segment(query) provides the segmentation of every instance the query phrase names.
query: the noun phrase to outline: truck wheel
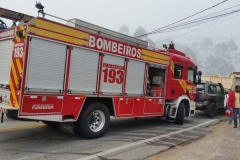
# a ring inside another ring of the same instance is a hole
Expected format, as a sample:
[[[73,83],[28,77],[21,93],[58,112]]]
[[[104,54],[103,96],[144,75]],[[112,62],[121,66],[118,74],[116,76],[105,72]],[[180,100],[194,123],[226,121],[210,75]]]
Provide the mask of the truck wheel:
[[[90,139],[97,138],[101,137],[106,131],[108,127],[110,120],[110,116],[109,111],[105,105],[101,103],[97,102],[93,102],[86,105],[81,112],[79,117],[77,121],[75,122],[74,127],[75,132],[80,135]]]
[[[206,106],[205,111],[205,115],[210,118],[214,117],[215,115],[216,109],[216,105],[213,103],[209,104],[211,105]]]
[[[184,121],[184,115],[185,117],[184,112],[184,102],[181,102],[178,108],[177,113],[176,120],[176,124],[178,124],[182,125]]]

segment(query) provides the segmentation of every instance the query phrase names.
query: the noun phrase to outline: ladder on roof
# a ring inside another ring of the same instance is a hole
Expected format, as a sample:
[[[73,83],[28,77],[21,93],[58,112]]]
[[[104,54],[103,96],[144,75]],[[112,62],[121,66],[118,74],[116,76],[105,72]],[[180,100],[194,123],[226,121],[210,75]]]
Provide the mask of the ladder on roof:
[[[11,20],[13,20],[13,22],[22,22],[26,23],[33,19],[34,17],[35,19],[35,17],[21,13],[13,11],[3,8],[0,7],[0,17],[5,18]]]

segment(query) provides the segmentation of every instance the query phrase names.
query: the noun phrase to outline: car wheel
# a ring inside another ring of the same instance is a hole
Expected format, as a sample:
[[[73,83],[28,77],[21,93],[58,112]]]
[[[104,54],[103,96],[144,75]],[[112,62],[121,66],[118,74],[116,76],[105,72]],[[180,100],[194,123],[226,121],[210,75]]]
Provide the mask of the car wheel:
[[[216,112],[216,104],[214,103],[209,104],[211,105],[206,106],[205,111],[205,115],[210,118],[214,117]]]

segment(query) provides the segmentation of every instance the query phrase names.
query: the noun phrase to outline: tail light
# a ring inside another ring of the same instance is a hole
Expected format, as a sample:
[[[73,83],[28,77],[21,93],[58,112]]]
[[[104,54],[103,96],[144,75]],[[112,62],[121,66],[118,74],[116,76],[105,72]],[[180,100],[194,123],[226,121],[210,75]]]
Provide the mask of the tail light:
[[[205,99],[209,99],[209,95],[207,94],[205,94]]]
[[[2,102],[2,94],[0,97],[0,102]]]

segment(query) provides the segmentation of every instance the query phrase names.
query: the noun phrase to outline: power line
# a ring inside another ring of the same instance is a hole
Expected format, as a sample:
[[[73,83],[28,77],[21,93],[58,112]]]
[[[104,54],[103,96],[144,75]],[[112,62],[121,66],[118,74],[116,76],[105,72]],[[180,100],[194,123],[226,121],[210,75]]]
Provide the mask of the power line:
[[[194,20],[187,22],[177,25],[167,28],[164,29],[154,33],[152,34],[163,33],[173,31],[184,29],[192,27],[199,25],[201,25],[205,23],[209,23],[208,22],[216,20],[224,17],[229,16],[233,14],[235,14],[239,12],[240,12],[240,9],[232,11],[225,13],[216,15],[211,17],[205,18],[206,19],[201,18],[197,20]]]
[[[235,5],[231,7],[218,11],[205,16],[198,18],[194,20],[191,21],[193,21],[207,17],[208,17],[215,14],[228,10],[236,7],[240,6],[240,4],[236,4],[238,5]],[[190,20],[189,22],[191,22]]]
[[[208,17],[215,14],[228,10],[236,7],[240,6],[240,4],[236,4],[238,5],[235,5],[231,7],[218,11],[205,16],[195,19],[191,21],[187,21],[190,22],[195,21],[201,19],[206,18],[204,17]],[[138,33],[146,33],[144,32],[135,32]],[[150,31],[149,29],[148,31]]]
[[[239,16],[240,16],[240,14],[238,14],[238,15],[230,17],[231,18],[227,18],[221,21],[219,21],[215,23],[213,23],[209,25],[196,29],[182,34],[169,38],[161,41],[156,42],[155,44],[159,44],[158,43],[173,39],[174,38],[175,38],[188,34],[196,31],[199,30],[203,29],[216,24],[223,22],[236,17]]]
[[[140,37],[145,36],[152,33],[153,32],[157,31],[170,26],[172,25],[180,22],[187,19],[199,14],[203,12],[211,9],[219,5],[228,1],[229,0],[225,0],[215,5],[205,9],[201,11],[189,16],[178,21],[172,23],[166,26],[160,28],[151,32],[138,36],[136,38]]]

